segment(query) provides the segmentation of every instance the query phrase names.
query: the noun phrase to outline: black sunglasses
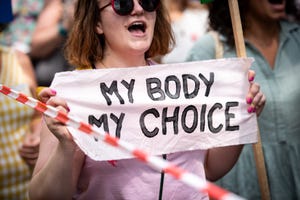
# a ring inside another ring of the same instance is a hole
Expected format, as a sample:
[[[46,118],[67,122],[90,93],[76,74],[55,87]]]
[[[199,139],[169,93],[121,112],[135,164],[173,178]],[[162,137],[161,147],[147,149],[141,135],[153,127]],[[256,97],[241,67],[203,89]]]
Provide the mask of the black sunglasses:
[[[112,5],[114,11],[119,15],[129,15],[132,11],[134,7],[134,0],[111,0],[111,2],[99,9],[101,11],[110,5]],[[139,0],[139,3],[144,10],[148,12],[152,12],[156,10],[160,3],[160,0]]]

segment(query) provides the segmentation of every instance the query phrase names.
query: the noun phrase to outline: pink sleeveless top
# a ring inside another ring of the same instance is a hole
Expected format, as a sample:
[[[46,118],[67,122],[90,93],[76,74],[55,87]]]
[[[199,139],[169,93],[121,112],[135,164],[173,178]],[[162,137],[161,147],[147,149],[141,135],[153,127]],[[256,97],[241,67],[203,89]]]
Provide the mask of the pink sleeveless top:
[[[106,161],[94,161],[87,156],[79,179],[77,192],[73,197],[73,199],[83,200],[81,199],[118,200],[125,199],[132,200],[139,199],[148,200],[159,199],[159,193],[161,185],[161,173],[154,170],[150,167],[136,159],[117,160],[114,164]],[[163,184],[162,199],[179,200],[190,200],[209,199],[207,194],[203,194],[196,190],[175,179],[170,174],[165,174]],[[167,155],[167,160],[186,170],[199,176],[205,179],[204,165],[203,165],[206,153],[206,150],[195,150],[197,151],[180,152]]]
[[[208,195],[207,194],[203,194],[180,181],[175,179],[170,174],[165,174],[163,180],[163,184],[161,184],[162,178],[161,172],[155,170],[140,161],[136,159],[127,159],[115,161],[115,163],[104,161],[94,161],[87,156],[79,178],[77,191],[73,198],[79,200],[134,200],[138,199],[143,200],[154,200],[159,199],[161,185],[162,185],[162,199],[167,200],[209,200]],[[204,161],[206,154],[206,150],[195,150],[197,151],[180,152],[167,155],[167,160],[180,167],[205,179],[204,165]],[[147,60],[149,66],[157,64],[151,60]]]

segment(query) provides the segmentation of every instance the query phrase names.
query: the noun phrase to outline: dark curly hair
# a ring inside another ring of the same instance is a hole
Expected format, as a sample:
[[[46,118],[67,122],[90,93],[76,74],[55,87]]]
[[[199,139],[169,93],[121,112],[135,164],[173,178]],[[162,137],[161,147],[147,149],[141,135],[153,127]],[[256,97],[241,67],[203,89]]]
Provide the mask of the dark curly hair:
[[[229,9],[228,2],[225,0],[215,0],[207,6],[209,6],[209,24],[211,29],[216,31],[225,36],[226,40],[226,42],[229,46],[234,47],[234,38]],[[300,18],[299,10],[296,6],[296,4],[295,0],[287,0],[286,3],[286,13],[291,17],[296,20],[299,20]],[[250,0],[238,0],[239,7],[242,26],[242,27],[244,31],[247,26],[247,24],[245,18],[245,14],[248,10],[249,9],[249,5],[248,5]]]

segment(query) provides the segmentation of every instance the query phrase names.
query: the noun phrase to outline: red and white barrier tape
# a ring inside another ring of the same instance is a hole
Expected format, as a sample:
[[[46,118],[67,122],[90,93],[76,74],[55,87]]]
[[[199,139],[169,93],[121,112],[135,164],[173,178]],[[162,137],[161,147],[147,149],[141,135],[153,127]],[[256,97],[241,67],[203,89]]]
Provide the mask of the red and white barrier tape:
[[[0,92],[12,98],[41,112],[50,117],[54,118],[63,123],[67,125],[82,131],[88,134],[96,134],[98,137],[101,136],[101,140],[117,148],[119,148],[131,154],[138,159],[143,162],[147,164],[157,171],[163,171],[171,175],[175,178],[181,181],[187,185],[195,189],[200,192],[207,192],[209,196],[215,199],[228,200],[232,200],[245,199],[237,195],[229,192],[197,176],[182,169],[159,157],[149,155],[141,149],[138,149],[129,143],[121,140],[108,134],[99,132],[100,131],[89,124],[82,122],[51,106],[49,106],[33,98],[27,96],[4,85],[0,84]]]

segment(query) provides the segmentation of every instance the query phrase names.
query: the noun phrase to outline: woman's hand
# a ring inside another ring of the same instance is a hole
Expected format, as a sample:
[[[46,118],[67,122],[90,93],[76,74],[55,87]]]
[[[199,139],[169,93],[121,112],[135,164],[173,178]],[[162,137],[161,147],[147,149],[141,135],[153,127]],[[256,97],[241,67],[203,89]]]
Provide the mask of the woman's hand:
[[[253,70],[249,70],[248,77],[249,83],[250,81],[250,86],[246,99],[247,104],[249,104],[248,108],[248,112],[250,113],[255,112],[257,113],[257,116],[259,116],[263,109],[266,101],[266,97],[265,96],[260,90],[260,85],[254,82],[253,81],[255,76],[255,72]]]
[[[39,132],[36,132],[34,133],[28,132],[25,136],[22,145],[19,150],[19,153],[22,158],[33,171],[33,169],[37,161],[38,156],[39,152],[40,137]]]
[[[73,144],[73,140],[72,137],[67,128],[65,124],[53,118],[46,116],[44,116],[45,123],[47,124],[48,128],[56,137],[59,141],[63,142],[67,142],[71,141]],[[70,111],[68,106],[67,105],[66,101],[56,96],[56,91],[49,88],[44,88],[38,95],[40,100],[50,106],[54,107],[63,112],[67,113]]]
[[[50,117],[44,116],[44,120],[42,124],[40,149],[39,152],[39,157],[33,172],[28,191],[30,199],[72,199],[72,198],[76,192],[78,182],[85,159],[85,155],[79,148],[73,140],[65,124],[62,123],[57,120]],[[44,88],[38,95],[39,99],[48,105],[54,107],[62,112],[68,112],[69,109],[66,102],[57,96],[55,91],[49,88]]]

